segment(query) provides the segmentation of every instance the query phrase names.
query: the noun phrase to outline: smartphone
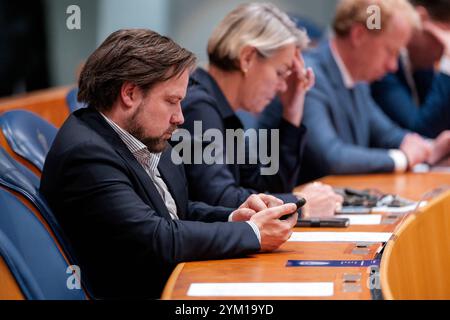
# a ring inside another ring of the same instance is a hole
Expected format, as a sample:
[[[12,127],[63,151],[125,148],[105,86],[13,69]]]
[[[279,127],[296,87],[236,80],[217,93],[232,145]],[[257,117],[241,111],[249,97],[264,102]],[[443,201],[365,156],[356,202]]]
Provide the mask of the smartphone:
[[[297,211],[306,204],[306,199],[303,198],[299,198],[297,202],[296,201]],[[281,217],[280,220],[284,220],[288,219],[293,215],[296,213],[294,212],[295,213],[288,214]]]
[[[346,228],[350,226],[350,220],[347,218],[311,218],[309,219],[302,219],[298,221],[296,227],[321,228]]]

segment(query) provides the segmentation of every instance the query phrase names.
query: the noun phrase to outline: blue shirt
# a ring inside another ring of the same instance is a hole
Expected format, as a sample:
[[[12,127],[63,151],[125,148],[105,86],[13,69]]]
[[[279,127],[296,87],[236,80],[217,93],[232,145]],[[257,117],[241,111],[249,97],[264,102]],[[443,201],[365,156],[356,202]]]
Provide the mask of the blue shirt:
[[[414,131],[422,135],[432,138],[437,137],[442,131],[450,129],[450,76],[443,72],[434,72],[434,70],[422,70],[411,73],[407,71],[403,62],[401,61],[399,69],[396,73],[389,74],[380,81],[373,83],[371,87],[373,97],[384,112],[394,121],[404,128]],[[412,79],[408,82],[408,76]]]

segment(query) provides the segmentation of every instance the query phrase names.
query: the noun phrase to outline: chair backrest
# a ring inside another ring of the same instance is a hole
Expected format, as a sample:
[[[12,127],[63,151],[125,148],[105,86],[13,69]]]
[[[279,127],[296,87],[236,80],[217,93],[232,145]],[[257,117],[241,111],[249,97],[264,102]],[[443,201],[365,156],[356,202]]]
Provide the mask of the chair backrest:
[[[22,300],[26,299],[35,300],[39,300],[44,298],[43,294],[31,273],[31,272],[21,256],[15,247],[2,231],[0,231],[0,300]]]
[[[11,149],[17,154],[29,162],[40,171],[42,171],[46,156],[50,148],[57,133],[57,128],[37,115],[31,112],[23,110],[14,110],[3,113],[0,117],[0,125],[4,136]]]
[[[2,245],[0,239],[0,301],[7,300],[24,300],[25,298],[16,280],[9,267],[6,263],[3,257],[3,252]]]
[[[384,298],[389,300],[432,299],[450,299],[450,191],[431,201],[427,206],[421,209],[415,215],[410,215],[388,243],[383,254],[380,272],[382,289]]]
[[[8,253],[8,247],[14,246],[16,250],[16,257],[10,255],[11,260],[8,265],[22,263],[27,266],[29,272],[23,273],[19,271],[13,274],[20,274],[22,281],[17,281],[21,287],[24,294],[28,299],[85,300],[86,297],[82,289],[70,289],[68,285],[71,276],[73,277],[68,264],[59,250],[55,242],[42,224],[29,209],[20,200],[10,193],[0,189],[0,206],[2,209],[0,213],[0,230],[9,241],[4,249]],[[24,281],[27,283],[35,283],[42,294],[32,294],[24,290]],[[17,253],[20,258],[17,258]]]
[[[68,106],[70,114],[71,113],[81,108],[85,108],[87,106],[83,103],[79,102],[77,98],[78,92],[78,88],[76,87],[74,88],[72,88],[68,93],[66,97],[66,102]]]
[[[45,221],[49,228],[63,248],[68,258],[71,262],[75,262],[75,261],[71,248],[63,234],[62,230],[48,205],[39,192],[39,180],[37,176],[33,174],[30,170],[13,159],[4,149],[0,147],[0,186],[19,194],[35,207],[39,215],[38,219]]]
[[[4,149],[0,147],[0,186],[15,194],[23,203],[29,207],[32,212],[41,222],[56,242],[67,261],[72,264],[78,264],[77,260],[72,247],[52,211],[45,200],[39,192],[39,186],[40,182],[37,176],[26,167],[13,159]],[[84,282],[84,289],[88,291],[88,285]]]

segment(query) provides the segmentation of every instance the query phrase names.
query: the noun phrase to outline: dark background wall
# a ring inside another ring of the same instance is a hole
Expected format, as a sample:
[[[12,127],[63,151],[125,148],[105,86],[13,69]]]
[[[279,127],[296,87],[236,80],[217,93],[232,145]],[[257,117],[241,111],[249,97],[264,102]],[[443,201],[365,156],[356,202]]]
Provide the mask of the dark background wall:
[[[140,27],[149,28],[169,36],[198,55],[200,63],[206,60],[206,44],[210,33],[220,20],[232,9],[239,4],[248,1],[234,0],[72,0],[37,0],[33,1],[17,0],[0,0],[0,96],[48,87],[72,84],[76,82],[78,72],[87,56],[112,32],[120,28]],[[332,17],[337,0],[272,0],[271,2],[288,12],[309,18],[325,28]],[[81,10],[81,30],[67,30],[66,23],[67,15],[66,10],[69,5],[78,5]]]

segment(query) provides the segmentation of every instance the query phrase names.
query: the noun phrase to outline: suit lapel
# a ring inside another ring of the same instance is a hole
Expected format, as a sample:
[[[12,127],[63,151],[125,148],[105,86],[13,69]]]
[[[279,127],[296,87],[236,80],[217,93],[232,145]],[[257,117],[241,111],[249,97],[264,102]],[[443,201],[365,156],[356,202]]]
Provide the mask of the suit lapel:
[[[353,92],[353,119],[352,123],[353,123],[354,138],[357,145],[364,146],[368,146],[370,142],[369,139],[369,123],[367,123],[367,117],[364,117],[364,109],[367,102],[363,100],[365,95],[363,91],[363,85],[359,84],[354,87]]]
[[[113,129],[109,125],[97,111],[93,110],[86,110],[83,119],[89,124],[92,129],[96,131],[109,142],[111,146],[121,157],[139,182],[147,198],[146,200],[150,202],[155,210],[157,212],[163,217],[167,219],[172,219],[164,202],[151,179],[147,173]]]
[[[185,219],[185,205],[188,200],[186,196],[187,194],[186,185],[184,179],[180,179],[180,172],[178,168],[171,162],[171,147],[164,151],[159,162],[158,169],[163,179],[167,186],[169,191],[173,198],[176,204],[177,208],[177,214],[180,219]]]
[[[126,151],[123,148],[117,149],[118,152],[126,162],[127,164],[135,174],[142,187],[147,194],[149,199],[153,205],[156,211],[166,218],[171,219],[170,215],[164,201],[159,193],[156,188],[153,182],[143,167],[139,163],[129,150],[125,147]]]

